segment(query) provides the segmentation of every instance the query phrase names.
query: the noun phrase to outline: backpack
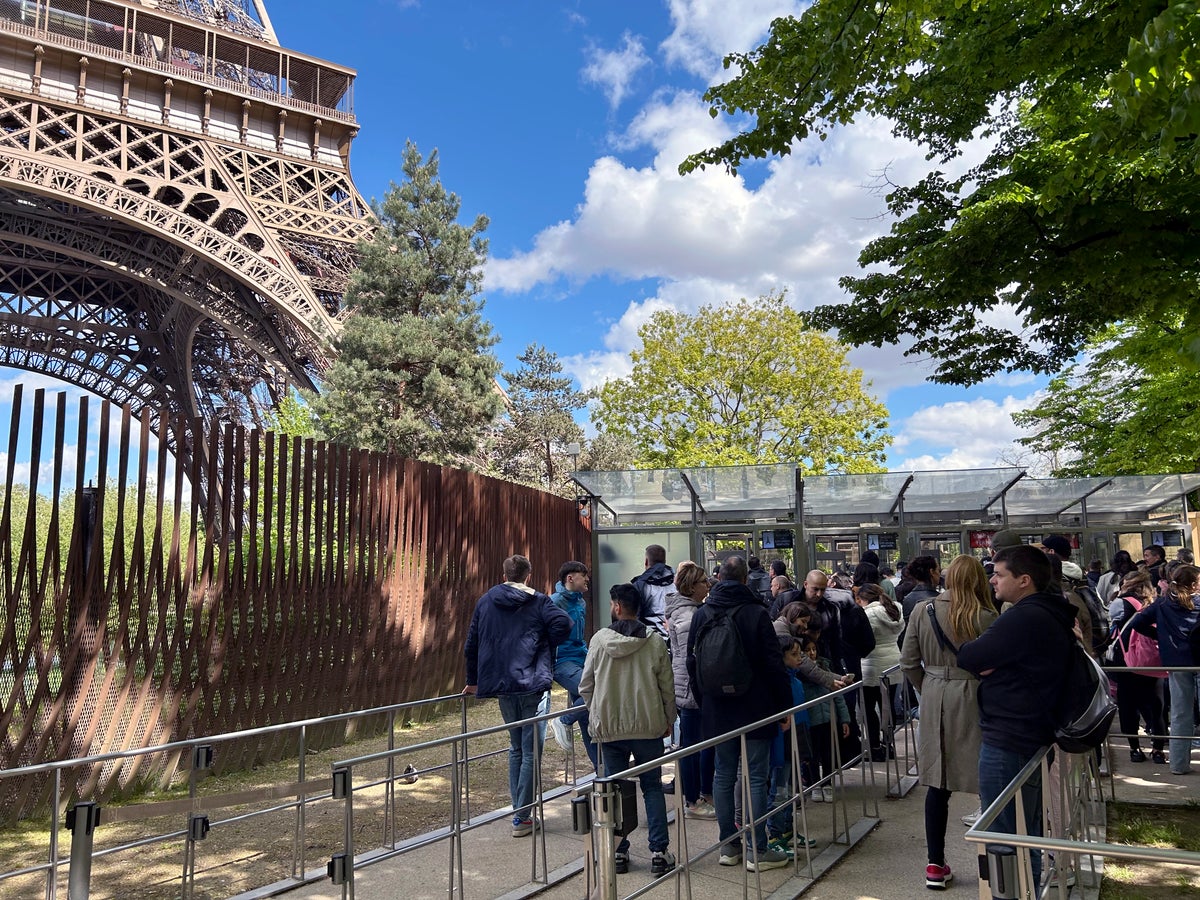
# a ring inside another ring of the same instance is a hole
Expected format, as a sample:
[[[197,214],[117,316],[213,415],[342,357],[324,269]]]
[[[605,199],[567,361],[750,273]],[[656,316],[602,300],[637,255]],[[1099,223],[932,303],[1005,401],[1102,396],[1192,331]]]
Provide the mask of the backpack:
[[[1121,632],[1121,638],[1124,638],[1123,657],[1124,665],[1131,667],[1156,667],[1162,665],[1159,649],[1157,641],[1130,628],[1133,616],[1130,616]],[[1136,614],[1142,607],[1141,602],[1131,596],[1121,598],[1133,607]],[[1143,675],[1160,678],[1167,678],[1167,671],[1136,673]]]
[[[735,619],[736,609],[709,608],[710,616],[700,625],[692,649],[697,690],[701,695],[713,697],[741,697],[749,692],[754,676]]]
[[[1109,679],[1095,659],[1089,655],[1080,641],[1073,639],[1054,717],[1055,731],[1055,743],[1066,753],[1087,753],[1102,745],[1118,709],[1111,696]]]
[[[762,569],[756,569],[749,572],[747,580],[747,586],[761,598],[768,602],[771,600],[771,577],[769,573]]]
[[[1083,602],[1089,612],[1091,621],[1091,645],[1095,655],[1101,656],[1111,641],[1111,624],[1107,609],[1094,589],[1085,581],[1076,581],[1072,579],[1064,579],[1070,590],[1074,591]]]

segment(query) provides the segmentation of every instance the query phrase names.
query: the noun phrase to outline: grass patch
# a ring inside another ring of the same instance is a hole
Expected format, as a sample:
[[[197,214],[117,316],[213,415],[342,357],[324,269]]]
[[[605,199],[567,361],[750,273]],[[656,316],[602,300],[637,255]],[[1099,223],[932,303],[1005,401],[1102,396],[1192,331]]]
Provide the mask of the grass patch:
[[[1164,807],[1114,802],[1108,804],[1108,840],[1113,843],[1200,852],[1200,808],[1194,805]],[[1106,864],[1099,900],[1200,900],[1200,867],[1125,860]]]

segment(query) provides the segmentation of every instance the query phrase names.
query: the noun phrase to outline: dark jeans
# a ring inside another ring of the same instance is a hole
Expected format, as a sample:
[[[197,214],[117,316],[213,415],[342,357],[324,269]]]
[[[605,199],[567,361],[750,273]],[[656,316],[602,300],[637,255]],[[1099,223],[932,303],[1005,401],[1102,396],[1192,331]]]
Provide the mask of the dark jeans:
[[[695,803],[701,795],[712,797],[714,768],[714,750],[709,748],[679,760],[677,767],[682,784],[684,798],[689,803]],[[679,708],[680,734],[680,747],[686,748],[702,742],[699,709]]]
[[[882,685],[873,686],[863,685],[863,690],[869,747],[875,749],[886,746],[894,746],[894,737],[890,727],[887,734],[881,734],[882,707],[884,702]],[[889,715],[885,717],[889,722],[894,724],[890,714],[891,705],[895,700],[899,685],[889,685]]]
[[[669,837],[666,808],[661,777],[662,769],[658,767],[642,773],[639,777],[648,828],[648,846],[651,852],[666,850],[669,845]],[[615,775],[634,765],[643,765],[663,756],[663,742],[661,738],[647,739],[629,739],[607,742],[600,745],[605,775]],[[627,852],[629,845],[628,832],[621,839],[616,849],[620,852]]]
[[[1163,684],[1165,680],[1134,673],[1113,673],[1113,679],[1117,686],[1117,700],[1120,728],[1123,733],[1130,735],[1128,742],[1131,749],[1141,749],[1137,735],[1139,728],[1139,717],[1144,720],[1147,728],[1152,734],[1161,735],[1166,734],[1166,725],[1164,717]],[[1152,748],[1161,751],[1165,745],[1164,739],[1152,739]]]
[[[980,797],[981,807],[986,810],[1004,791],[1034,754],[1026,755],[996,747],[984,742],[980,748],[979,767]],[[1041,771],[1039,767],[1020,789],[1024,809],[1025,833],[1032,836],[1043,836],[1042,794]],[[1002,833],[1017,834],[1016,807],[1015,798],[1005,806],[989,830]],[[1034,889],[1040,884],[1042,860],[1040,851],[1030,851]]]
[[[734,785],[737,780],[741,755],[741,739],[735,737],[716,746],[713,802],[717,815],[720,841],[730,848],[740,847],[734,815]],[[767,803],[771,740],[746,739],[750,801],[746,815],[762,816]],[[765,852],[767,843],[766,822],[756,825],[752,830],[754,846],[758,852]]]

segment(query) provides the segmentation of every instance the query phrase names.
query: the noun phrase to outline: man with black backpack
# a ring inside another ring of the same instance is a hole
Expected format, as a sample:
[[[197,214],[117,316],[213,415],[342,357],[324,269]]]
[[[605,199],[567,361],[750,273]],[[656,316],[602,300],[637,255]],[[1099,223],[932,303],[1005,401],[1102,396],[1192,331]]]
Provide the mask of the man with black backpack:
[[[1083,570],[1070,559],[1072,551],[1070,540],[1063,535],[1051,534],[1043,538],[1042,545],[1047,555],[1058,559],[1061,563],[1061,587],[1066,598],[1076,609],[1085,640],[1085,647],[1096,657],[1101,657],[1110,640],[1110,619],[1107,608],[1101,601],[1096,591],[1089,583]]]
[[[999,604],[1013,604],[978,639],[962,644],[958,657],[959,667],[980,677],[978,697],[982,738],[979,760],[980,798],[984,810],[994,801],[1039,749],[1055,742],[1056,717],[1064,676],[1077,631],[1074,608],[1060,595],[1048,591],[1053,573],[1049,557],[1038,547],[1023,545],[1000,551],[995,557],[992,584]],[[1041,771],[1035,772],[1021,788],[1027,834],[1042,835]],[[995,821],[993,831],[1017,834],[1015,802],[1010,802]],[[1041,852],[1031,853],[1034,885],[1041,883]]]
[[[762,719],[784,714],[792,705],[791,685],[776,634],[761,599],[746,586],[748,569],[742,557],[732,556],[720,566],[717,584],[713,586],[705,603],[695,611],[688,636],[688,670],[700,711],[702,739],[707,740]],[[743,852],[734,819],[734,789],[741,753],[741,740],[734,738],[716,746],[713,797],[722,844],[720,865],[735,866],[743,862]],[[750,793],[744,815],[762,816],[767,807],[771,743],[781,727],[774,722],[745,734]],[[747,849],[744,866],[751,872],[783,867],[790,862],[786,853],[768,848],[764,822],[753,827],[753,846]]]

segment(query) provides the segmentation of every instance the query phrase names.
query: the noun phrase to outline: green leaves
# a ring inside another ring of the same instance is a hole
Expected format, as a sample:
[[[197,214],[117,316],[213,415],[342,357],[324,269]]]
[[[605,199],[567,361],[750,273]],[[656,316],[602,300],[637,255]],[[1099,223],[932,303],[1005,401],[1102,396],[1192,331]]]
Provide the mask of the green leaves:
[[[922,143],[937,163],[960,155],[967,142],[983,134],[993,142],[989,155],[963,177],[952,181],[935,169],[914,185],[898,186],[887,198],[896,220],[889,233],[868,244],[858,259],[866,273],[841,279],[851,302],[816,309],[812,322],[855,344],[884,345],[922,339],[921,351],[937,358],[936,380],[970,385],[1003,370],[1057,371],[1072,360],[1089,339],[1114,321],[1200,307],[1200,216],[1197,137],[1200,132],[1200,85],[1196,76],[1200,26],[1197,2],[1108,4],[1098,2],[907,0],[864,5],[850,0],[816,0],[800,17],[776,20],[763,46],[728,60],[734,77],[705,94],[713,108],[750,124],[728,142],[690,156],[681,172],[719,163],[733,170],[749,159],[790,153],[798,142],[865,115],[887,117],[897,135]],[[1191,336],[1180,351],[1195,358],[1200,333],[1194,315],[1180,325]]]
[[[656,467],[793,462],[808,472],[881,472],[884,451],[890,442],[886,408],[866,392],[861,372],[847,365],[845,347],[806,326],[802,317],[777,294],[728,305],[702,307],[693,315],[667,310],[656,312],[639,331],[643,347],[632,354],[633,373],[627,378],[610,381],[601,388],[591,417],[603,435],[619,435],[632,443],[638,467]]]

